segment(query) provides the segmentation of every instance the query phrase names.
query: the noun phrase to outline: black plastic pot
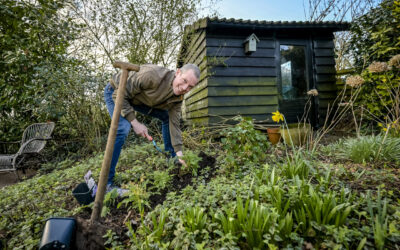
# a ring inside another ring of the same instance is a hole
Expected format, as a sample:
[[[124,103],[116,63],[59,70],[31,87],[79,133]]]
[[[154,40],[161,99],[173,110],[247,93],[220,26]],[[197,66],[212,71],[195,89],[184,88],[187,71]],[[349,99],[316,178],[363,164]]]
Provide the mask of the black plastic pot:
[[[79,203],[79,204],[83,205],[87,205],[94,201],[94,197],[92,197],[92,190],[90,190],[85,182],[81,183],[74,189],[72,193]]]
[[[46,222],[41,241],[39,246],[39,250],[60,249],[71,249],[71,245],[73,246],[72,242],[75,236],[76,222],[74,218],[49,218]]]

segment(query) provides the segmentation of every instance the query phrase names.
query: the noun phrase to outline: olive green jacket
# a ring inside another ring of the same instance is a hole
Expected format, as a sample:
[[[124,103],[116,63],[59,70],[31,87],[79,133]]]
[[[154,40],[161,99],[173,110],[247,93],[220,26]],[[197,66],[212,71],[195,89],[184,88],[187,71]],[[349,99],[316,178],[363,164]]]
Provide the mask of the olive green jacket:
[[[131,71],[129,72],[127,81],[125,95],[121,115],[127,119],[130,122],[136,118],[133,105],[145,105],[149,107],[168,111],[169,117],[169,125],[171,142],[175,152],[182,151],[182,140],[180,127],[181,103],[182,105],[183,95],[177,96],[173,93],[172,83],[175,77],[175,71],[170,70],[160,66],[147,64],[148,65],[141,65],[139,72]],[[114,89],[117,90],[122,72],[121,71],[112,77],[111,82],[110,82]],[[115,102],[117,91],[114,91],[113,96]]]

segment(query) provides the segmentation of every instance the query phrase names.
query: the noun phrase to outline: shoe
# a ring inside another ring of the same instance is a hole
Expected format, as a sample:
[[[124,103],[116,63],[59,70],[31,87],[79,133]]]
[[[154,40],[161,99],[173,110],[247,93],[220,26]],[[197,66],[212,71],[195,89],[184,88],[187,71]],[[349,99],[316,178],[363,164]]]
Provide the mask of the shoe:
[[[110,192],[114,189],[116,189],[119,196],[121,197],[125,195],[125,194],[129,192],[129,190],[120,188],[119,187],[112,184],[107,184],[106,191],[106,193]]]

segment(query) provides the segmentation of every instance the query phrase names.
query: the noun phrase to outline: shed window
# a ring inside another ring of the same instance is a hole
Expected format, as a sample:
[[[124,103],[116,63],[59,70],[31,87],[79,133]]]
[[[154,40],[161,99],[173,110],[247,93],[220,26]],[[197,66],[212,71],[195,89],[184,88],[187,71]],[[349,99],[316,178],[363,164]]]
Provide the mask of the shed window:
[[[305,46],[280,45],[281,70],[282,90],[282,99],[289,101],[300,99],[298,98],[303,99],[306,94],[307,90],[306,67]]]

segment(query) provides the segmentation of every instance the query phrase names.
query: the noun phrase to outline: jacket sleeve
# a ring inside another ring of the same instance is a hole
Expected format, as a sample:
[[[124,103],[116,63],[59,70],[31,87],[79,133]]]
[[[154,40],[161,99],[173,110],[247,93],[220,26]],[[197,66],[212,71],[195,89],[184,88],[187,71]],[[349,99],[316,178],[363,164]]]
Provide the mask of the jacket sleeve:
[[[182,151],[182,139],[180,125],[181,107],[181,103],[177,103],[168,111],[169,113],[169,123],[171,142],[175,152]]]

